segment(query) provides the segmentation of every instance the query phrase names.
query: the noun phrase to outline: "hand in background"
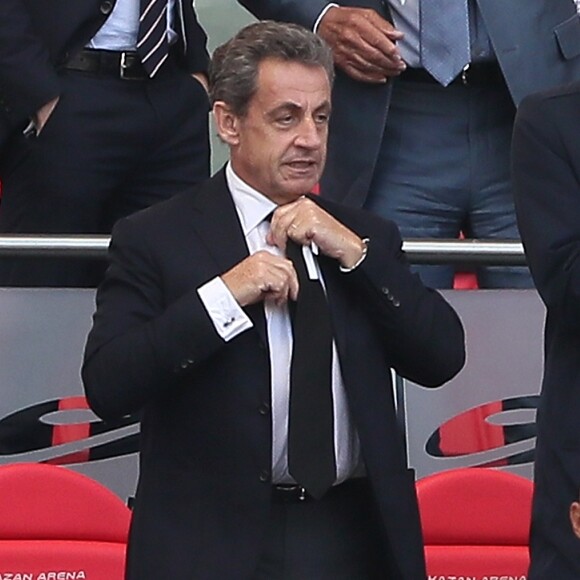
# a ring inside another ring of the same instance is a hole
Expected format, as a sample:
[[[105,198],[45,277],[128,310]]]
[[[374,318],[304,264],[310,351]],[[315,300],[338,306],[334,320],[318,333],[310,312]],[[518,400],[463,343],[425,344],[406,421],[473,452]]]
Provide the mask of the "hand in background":
[[[332,7],[326,13],[319,24],[318,33],[332,48],[336,65],[355,80],[372,83],[384,83],[390,77],[399,75],[406,68],[395,42],[403,37],[403,33],[395,29],[391,23],[384,19],[375,11],[371,9],[340,7]]]

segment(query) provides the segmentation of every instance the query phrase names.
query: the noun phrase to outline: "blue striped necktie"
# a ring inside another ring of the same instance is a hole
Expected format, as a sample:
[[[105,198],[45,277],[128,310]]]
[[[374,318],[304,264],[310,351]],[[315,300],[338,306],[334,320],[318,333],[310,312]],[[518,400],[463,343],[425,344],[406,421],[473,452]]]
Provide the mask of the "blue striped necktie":
[[[470,46],[469,17],[467,0],[420,0],[420,29],[421,59],[422,65],[442,86],[447,86],[464,68],[470,61]]]
[[[167,34],[167,20],[168,0],[140,0],[140,22],[137,40],[137,51],[141,59],[143,66],[150,77],[154,76],[167,58],[169,54],[169,46]]]

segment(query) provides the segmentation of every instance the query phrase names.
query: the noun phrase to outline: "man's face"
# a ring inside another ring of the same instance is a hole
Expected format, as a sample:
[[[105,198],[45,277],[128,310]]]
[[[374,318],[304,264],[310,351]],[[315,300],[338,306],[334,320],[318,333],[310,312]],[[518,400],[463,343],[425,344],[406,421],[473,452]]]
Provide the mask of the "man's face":
[[[324,167],[330,110],[330,83],[323,67],[312,67],[293,62],[287,62],[275,59],[267,59],[259,65],[258,80],[258,89],[249,104],[247,112],[243,117],[234,116],[233,123],[237,128],[235,140],[230,142],[232,168],[244,181],[278,204],[288,203],[309,192],[319,180]]]

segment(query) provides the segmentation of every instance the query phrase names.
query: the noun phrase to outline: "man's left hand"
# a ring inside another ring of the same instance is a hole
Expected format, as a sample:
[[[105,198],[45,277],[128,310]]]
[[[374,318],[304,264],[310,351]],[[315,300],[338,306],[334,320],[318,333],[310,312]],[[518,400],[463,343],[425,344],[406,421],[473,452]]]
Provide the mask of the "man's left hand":
[[[355,265],[363,255],[365,245],[360,237],[325,211],[313,201],[305,196],[291,203],[280,206],[274,212],[272,217],[270,231],[267,238],[268,243],[276,246],[284,251],[288,238],[300,245],[310,245],[314,243],[324,255],[337,259],[342,267],[349,268]]]

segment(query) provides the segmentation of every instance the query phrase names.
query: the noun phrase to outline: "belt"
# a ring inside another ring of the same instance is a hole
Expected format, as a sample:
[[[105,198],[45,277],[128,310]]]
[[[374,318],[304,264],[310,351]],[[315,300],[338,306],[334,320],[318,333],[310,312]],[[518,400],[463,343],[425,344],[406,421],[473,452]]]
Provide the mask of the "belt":
[[[316,501],[304,488],[296,484],[278,484],[272,486],[272,499],[273,503],[300,503]],[[331,487],[321,499],[326,499],[346,492],[355,491],[360,491],[367,488],[368,482],[366,477],[357,477],[359,478],[350,479],[340,484]]]
[[[67,69],[85,72],[127,80],[145,80],[150,78],[141,63],[140,58],[136,52],[132,51],[121,52],[104,50],[88,49],[85,48],[71,57],[63,66]]]
[[[465,66],[463,70],[448,86],[460,85],[469,86],[478,86],[482,87],[489,86],[500,86],[506,84],[500,68],[497,62],[482,62],[480,63],[472,63]],[[405,81],[435,84],[440,84],[428,71],[422,68],[408,68],[399,75],[400,80]]]

